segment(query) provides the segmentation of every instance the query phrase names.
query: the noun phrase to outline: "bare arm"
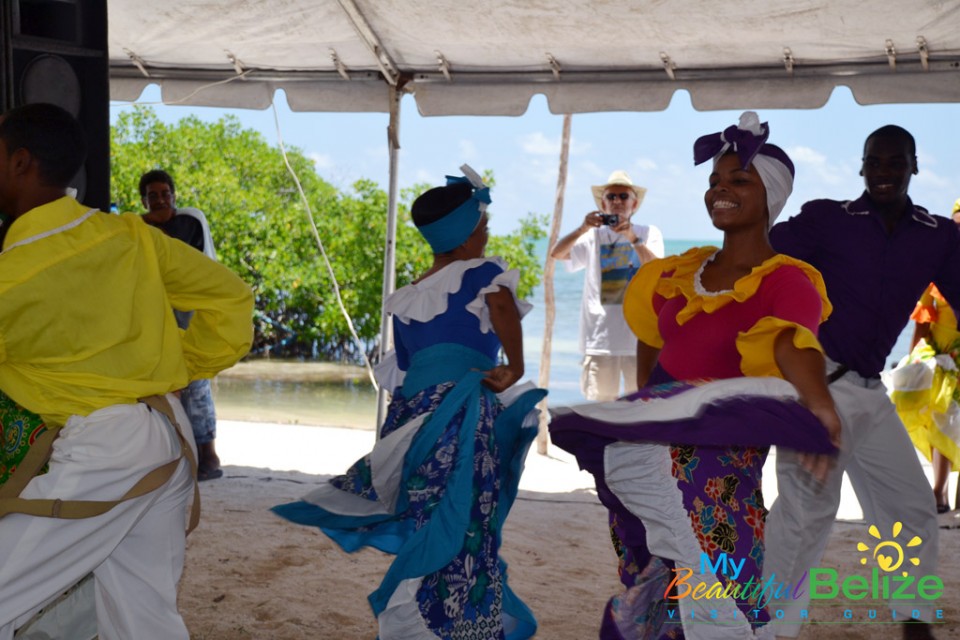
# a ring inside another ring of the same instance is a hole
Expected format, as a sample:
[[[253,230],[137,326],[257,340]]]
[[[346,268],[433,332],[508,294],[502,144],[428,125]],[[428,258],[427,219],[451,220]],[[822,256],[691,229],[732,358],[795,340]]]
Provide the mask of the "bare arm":
[[[524,375],[524,368],[522,338],[522,329],[519,313],[511,291],[501,286],[496,292],[488,293],[485,297],[494,331],[501,342],[504,353],[507,359],[507,364],[497,366],[490,370],[483,382],[487,387],[496,392],[500,392],[510,387]]]
[[[631,244],[641,260],[641,264],[645,264],[659,258],[644,244],[635,241]]]
[[[631,244],[640,259],[642,265],[660,258],[648,248],[641,240],[637,234],[630,219],[628,218],[615,227],[611,229],[626,238]]]
[[[645,387],[653,370],[657,363],[660,349],[651,346],[639,340],[637,342],[637,383],[638,389]]]
[[[555,259],[562,260],[566,260],[570,258],[570,253],[573,246],[579,238],[592,229],[601,226],[600,211],[593,211],[586,215],[582,224],[576,229],[559,240],[552,250],[550,255]]]
[[[774,347],[776,362],[785,379],[796,387],[802,403],[823,422],[835,446],[840,446],[840,421],[826,381],[825,360],[823,354],[814,349],[798,349],[793,345],[793,331],[784,331],[777,336]]]
[[[832,443],[839,449],[841,443],[841,422],[826,382],[825,371],[825,361],[822,354],[814,349],[797,349],[793,344],[793,332],[782,332],[777,338],[774,346],[776,362],[785,379],[795,386],[800,396],[800,401],[819,419],[826,429]],[[823,482],[834,462],[833,457],[824,455],[801,454],[800,462],[818,481]]]

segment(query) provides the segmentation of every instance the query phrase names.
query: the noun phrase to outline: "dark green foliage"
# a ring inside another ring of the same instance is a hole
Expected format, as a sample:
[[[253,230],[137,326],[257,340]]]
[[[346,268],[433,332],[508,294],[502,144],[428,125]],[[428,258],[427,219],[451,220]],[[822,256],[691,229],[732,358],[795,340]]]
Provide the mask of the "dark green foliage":
[[[111,189],[120,211],[143,211],[137,187],[141,173],[154,168],[166,169],[177,184],[177,205],[200,208],[207,216],[220,260],[252,286],[256,294],[255,353],[334,360],[359,360],[359,347],[353,341],[334,295],[333,288],[294,181],[285,167],[279,148],[271,147],[259,132],[242,128],[238,119],[229,115],[212,124],[190,116],[173,125],[163,124],[149,107],[122,113],[111,131]],[[370,180],[359,180],[349,193],[341,192],[318,176],[311,161],[298,149],[288,149],[288,159],[300,179],[347,309],[368,354],[374,350],[379,336],[387,194]],[[533,253],[533,241],[544,236],[544,219],[530,215],[522,221],[519,232],[491,238],[488,255],[501,255],[522,272],[521,295],[528,296],[539,282],[542,269]],[[430,266],[428,247],[410,221],[409,202],[426,187],[405,190],[400,206],[397,234],[397,287],[406,285]]]

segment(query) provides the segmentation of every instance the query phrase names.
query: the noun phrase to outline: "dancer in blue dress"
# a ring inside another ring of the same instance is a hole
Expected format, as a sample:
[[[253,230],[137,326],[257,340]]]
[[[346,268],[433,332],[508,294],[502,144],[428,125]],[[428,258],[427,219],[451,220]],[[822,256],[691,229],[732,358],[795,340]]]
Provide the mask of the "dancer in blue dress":
[[[503,525],[516,494],[524,458],[537,429],[535,406],[547,393],[528,384],[513,386],[523,375],[521,318],[531,307],[514,296],[519,275],[499,258],[486,258],[488,190],[470,168],[464,165],[465,178],[448,178],[448,186],[428,190],[412,204],[413,221],[433,250],[433,265],[421,278],[390,296],[384,306],[394,316],[395,366],[378,366],[381,382],[394,390],[391,404],[374,451],[300,501],[278,506],[272,510],[292,522],[319,527],[348,553],[368,545],[397,556],[378,589],[368,597],[379,624],[379,640],[490,639],[518,640],[531,637],[537,628],[532,614],[507,586],[506,564],[498,558]],[[501,347],[506,360],[497,364]]]

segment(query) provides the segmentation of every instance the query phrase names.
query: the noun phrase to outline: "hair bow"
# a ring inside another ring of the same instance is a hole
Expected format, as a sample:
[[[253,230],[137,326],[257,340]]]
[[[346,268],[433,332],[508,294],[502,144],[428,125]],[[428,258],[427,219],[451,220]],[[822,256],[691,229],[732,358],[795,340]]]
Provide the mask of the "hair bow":
[[[737,154],[743,168],[747,168],[766,142],[769,135],[769,128],[768,123],[760,123],[756,113],[749,111],[742,114],[738,125],[732,125],[723,131],[703,136],[697,139],[694,145],[694,163],[697,165],[722,155],[732,148]]]
[[[454,184],[468,184],[474,188],[472,197],[480,202],[480,212],[486,211],[486,205],[492,203],[489,193],[489,188],[484,184],[480,175],[468,165],[464,164],[459,168],[464,172],[465,176],[446,176],[446,183],[448,186]]]

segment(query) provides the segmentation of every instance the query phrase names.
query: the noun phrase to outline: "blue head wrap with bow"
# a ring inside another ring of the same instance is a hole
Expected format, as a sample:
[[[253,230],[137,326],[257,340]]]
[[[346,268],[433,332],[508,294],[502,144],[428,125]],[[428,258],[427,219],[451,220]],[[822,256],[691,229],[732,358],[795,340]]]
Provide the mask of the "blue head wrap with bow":
[[[791,160],[780,147],[766,142],[769,136],[769,123],[760,123],[757,114],[752,111],[747,111],[742,114],[738,125],[732,125],[723,131],[703,136],[697,139],[694,145],[694,164],[698,165],[712,159],[715,163],[721,157],[731,151],[736,153],[743,169],[747,169],[752,164],[760,176],[766,190],[769,217],[768,228],[772,225],[781,212],[789,196],[792,192],[795,169]]]
[[[464,176],[446,176],[447,185],[458,184],[469,184],[473,190],[470,198],[440,219],[417,228],[427,241],[435,254],[446,253],[465,243],[477,226],[491,201],[488,187],[483,183],[482,178],[467,164],[461,166]]]

